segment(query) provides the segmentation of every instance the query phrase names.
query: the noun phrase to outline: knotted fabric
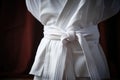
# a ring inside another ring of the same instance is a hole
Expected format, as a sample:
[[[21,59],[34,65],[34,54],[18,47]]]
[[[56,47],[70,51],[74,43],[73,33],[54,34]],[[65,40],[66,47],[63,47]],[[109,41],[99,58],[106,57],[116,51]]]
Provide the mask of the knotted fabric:
[[[88,44],[85,38],[81,33],[80,31],[64,31],[61,29],[54,27],[55,28],[51,28],[44,31],[44,38],[47,38],[53,40],[60,40],[61,47],[57,54],[59,55],[59,58],[57,60],[57,64],[55,64],[56,68],[55,70],[55,74],[52,74],[52,76],[50,80],[63,80],[63,76],[64,72],[66,66],[65,66],[67,62],[67,66],[68,64],[69,66],[67,70],[69,71],[67,71],[68,73],[67,80],[75,80],[75,76],[76,77],[74,72],[73,63],[72,54],[73,54],[71,50],[68,45],[69,43],[74,41],[77,40],[78,40],[79,43],[82,49],[84,56],[85,54],[87,68],[90,75],[91,80],[100,80],[99,74],[97,70],[97,68],[93,59],[92,60],[91,52],[89,48]],[[69,61],[66,60],[69,59]]]
[[[73,31],[68,31],[62,34],[64,35],[61,36],[61,40],[63,44],[67,44],[67,42],[71,42],[75,40],[76,38],[75,32]]]

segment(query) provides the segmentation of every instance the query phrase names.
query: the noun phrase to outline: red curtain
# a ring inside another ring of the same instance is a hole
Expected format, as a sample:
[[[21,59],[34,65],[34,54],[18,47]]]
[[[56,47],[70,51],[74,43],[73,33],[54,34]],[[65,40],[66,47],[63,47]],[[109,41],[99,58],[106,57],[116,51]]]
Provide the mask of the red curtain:
[[[37,48],[40,41],[43,36],[42,31],[43,33],[43,29],[41,24],[30,14],[26,8],[25,1],[26,0],[0,0],[0,77],[26,77],[30,76],[28,74],[30,70],[32,63],[33,63]],[[99,24],[99,27],[101,36],[100,41],[106,54],[105,54],[107,58],[109,65],[112,79],[113,78],[117,78],[119,75],[119,67],[120,61],[119,63],[120,56],[119,52],[120,44],[119,42],[120,38],[118,34],[119,34],[120,18],[120,14],[117,14],[110,19],[103,22]]]
[[[27,11],[25,3],[25,0],[1,0],[0,3],[0,76],[3,77],[23,77],[27,76],[33,62],[35,54],[36,48],[37,50],[37,45],[38,45],[40,40],[42,36],[42,30],[41,26],[43,26]],[[39,35],[36,35],[37,34]]]
[[[111,79],[112,80],[119,80],[120,78],[119,79],[120,74],[119,76],[120,72],[120,53],[119,55],[120,51],[120,34],[119,36],[120,30],[120,11],[119,13],[107,20],[100,23],[99,26],[100,33],[101,37],[100,38],[100,42],[102,46],[106,56],[108,63],[110,71]]]

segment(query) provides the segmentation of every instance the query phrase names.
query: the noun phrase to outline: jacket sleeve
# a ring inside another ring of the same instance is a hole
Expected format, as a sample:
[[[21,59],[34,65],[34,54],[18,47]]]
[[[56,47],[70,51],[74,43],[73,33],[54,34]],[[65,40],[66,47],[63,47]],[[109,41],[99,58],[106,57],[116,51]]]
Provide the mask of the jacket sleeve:
[[[28,10],[36,19],[40,21],[40,3],[41,5],[40,0],[26,0],[26,5]]]
[[[79,21],[79,25],[83,26],[84,28],[84,26],[95,25],[101,22],[102,21],[103,21],[113,16],[119,12],[120,8],[120,0],[108,0],[110,1],[106,0],[82,0],[79,2],[82,3],[82,5],[80,4],[80,6],[78,6],[79,8],[78,12],[75,13],[78,13],[74,15],[76,16],[74,16],[76,21]],[[73,24],[72,22],[71,20],[71,24]],[[77,26],[76,24],[73,25]]]
[[[113,16],[119,12],[120,10],[120,0],[111,0],[107,1],[109,0],[104,0],[104,5],[103,18],[102,16],[101,21],[104,20],[105,20]]]
[[[86,3],[82,6],[86,6],[82,8],[81,9],[80,11],[82,12],[80,14],[82,15],[81,20],[82,23],[87,24],[96,24],[100,23],[100,22],[110,18],[111,17],[118,13],[120,9],[120,0],[108,0],[110,1],[106,0],[86,0]]]

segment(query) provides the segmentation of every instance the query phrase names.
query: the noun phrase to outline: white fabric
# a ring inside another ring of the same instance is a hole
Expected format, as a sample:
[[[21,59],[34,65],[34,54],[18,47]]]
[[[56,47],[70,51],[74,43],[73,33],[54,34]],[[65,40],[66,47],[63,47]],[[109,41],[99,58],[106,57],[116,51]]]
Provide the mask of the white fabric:
[[[34,63],[30,72],[30,74],[37,75],[35,76],[40,76],[42,80],[62,80],[64,76],[66,80],[75,80],[76,77],[90,77],[91,80],[100,80],[105,78],[109,78],[109,73],[105,57],[101,48],[99,45],[99,33],[98,29],[97,24],[102,21],[109,18],[114,15],[119,11],[120,7],[120,1],[114,0],[109,0],[109,2],[106,0],[26,0],[26,4],[28,9],[33,15],[37,19],[44,25],[44,37],[41,42],[41,43],[38,48]]]

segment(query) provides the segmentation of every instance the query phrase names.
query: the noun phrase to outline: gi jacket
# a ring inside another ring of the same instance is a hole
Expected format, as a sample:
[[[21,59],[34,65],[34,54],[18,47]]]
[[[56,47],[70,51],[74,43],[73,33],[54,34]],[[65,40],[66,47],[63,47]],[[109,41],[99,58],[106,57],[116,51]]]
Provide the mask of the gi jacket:
[[[30,72],[30,74],[37,75],[35,76],[40,76],[42,80],[62,80],[64,75],[66,80],[75,80],[75,77],[90,77],[91,80],[100,80],[105,78],[109,78],[109,73],[105,57],[101,48],[99,44],[99,33],[97,25],[100,22],[109,18],[114,15],[119,11],[120,5],[120,0],[69,0],[26,0],[26,4],[28,9],[37,20],[41,22],[44,26],[44,36],[39,46],[38,47],[37,52],[34,63]]]

